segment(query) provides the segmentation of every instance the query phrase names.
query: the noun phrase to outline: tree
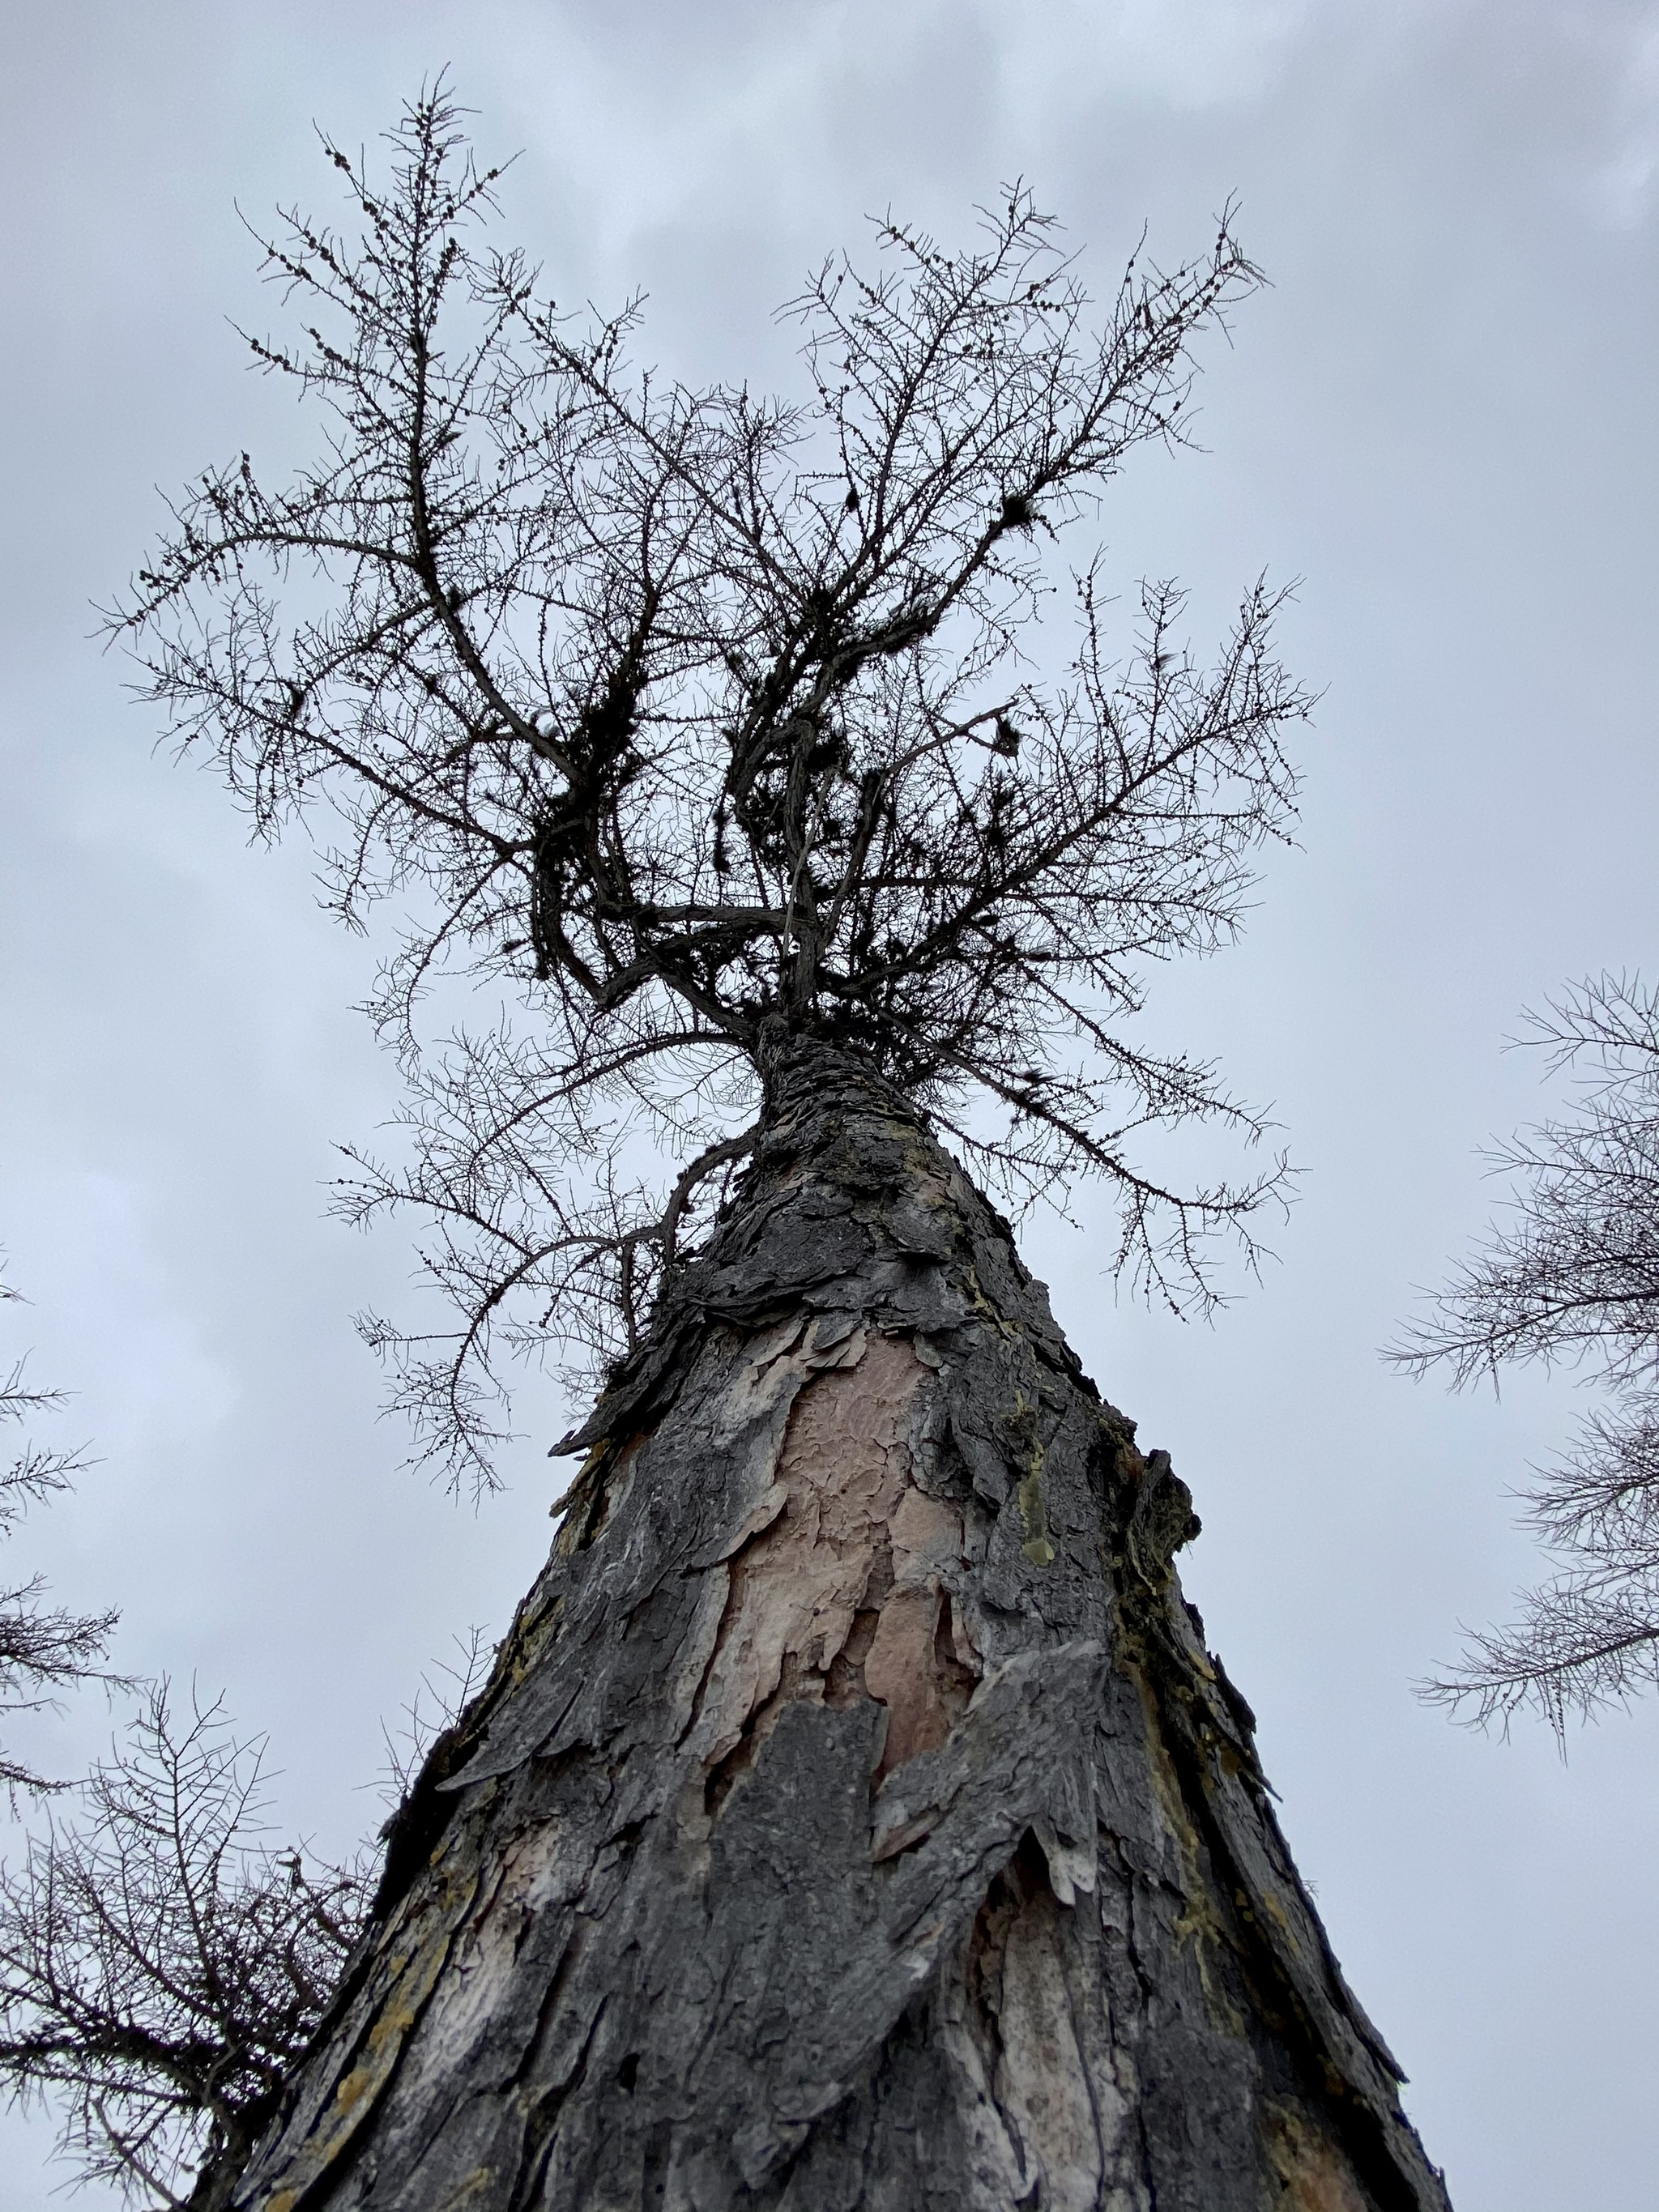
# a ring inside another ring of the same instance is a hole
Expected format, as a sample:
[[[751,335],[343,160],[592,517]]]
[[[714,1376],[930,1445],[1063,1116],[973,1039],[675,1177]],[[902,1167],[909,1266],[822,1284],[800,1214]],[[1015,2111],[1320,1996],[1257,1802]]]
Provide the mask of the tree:
[[[1534,1472],[1525,1516],[1556,1566],[1552,1577],[1523,1596],[1518,1625],[1475,1636],[1462,1668],[1428,1686],[1431,1697],[1485,1723],[1534,1705],[1561,1735],[1571,1715],[1584,1717],[1659,1680],[1659,991],[1603,974],[1528,1019],[1528,1042],[1545,1048],[1551,1070],[1577,1069],[1583,1084],[1577,1110],[1503,1146],[1491,1155],[1495,1171],[1516,1178],[1512,1216],[1451,1279],[1391,1356],[1411,1373],[1447,1367],[1456,1388],[1498,1377],[1503,1365],[1528,1362],[1574,1364],[1606,1394],[1603,1406],[1583,1419],[1565,1456]]]
[[[49,2095],[64,2115],[59,2144],[88,2180],[113,2180],[145,2201],[178,2207],[198,2166],[241,2160],[272,2115],[288,2071],[302,2054],[359,1933],[368,1893],[361,1868],[319,1865],[300,1847],[276,1850],[264,1838],[263,1744],[239,1738],[220,1705],[195,1702],[180,1722],[166,1682],[153,1686],[127,1738],[82,1786],[82,1815],[29,1838],[22,1868],[0,1873],[0,2075],[21,2101]]]
[[[188,1714],[178,1717],[169,1682],[147,1684],[142,1705],[105,1760],[78,1786],[79,1812],[28,1838],[20,1869],[0,1869],[0,2076],[20,2106],[49,2101],[58,2108],[58,2149],[85,2182],[114,2182],[132,2202],[179,2206],[196,2172],[239,2165],[271,2117],[288,2072],[304,2054],[362,1930],[374,1891],[367,1850],[339,1865],[319,1859],[307,1844],[272,1840],[264,1739],[241,1736],[218,1698],[204,1702],[192,1686]],[[457,1641],[459,1657],[423,1680],[395,1737],[387,1730],[384,1794],[395,1810],[433,1743],[478,1687],[491,1655],[477,1629]]]
[[[440,1352],[371,1320],[432,1449],[487,1482],[493,1340],[574,1342],[604,1363],[630,1348],[679,1241],[748,1146],[766,1041],[808,1032],[868,1055],[1006,1188],[1030,1194],[1084,1169],[1111,1177],[1126,1200],[1120,1267],[1181,1305],[1208,1303],[1206,1245],[1280,1190],[1283,1172],[1182,1194],[1136,1171],[1125,1148],[1136,1128],[1198,1118],[1261,1132],[1200,1061],[1152,1054],[1129,1040],[1146,961],[1213,947],[1237,928],[1251,848],[1286,823],[1293,782],[1278,738],[1306,703],[1267,655],[1273,598],[1255,589],[1214,672],[1196,670],[1178,640],[1174,587],[1147,588],[1138,653],[1114,669],[1092,571],[1078,579],[1081,637],[1068,680],[1051,692],[1026,679],[1018,639],[1046,589],[1039,554],[1140,443],[1177,437],[1188,340],[1257,281],[1224,223],[1208,258],[1170,276],[1129,275],[1099,336],[1071,264],[1024,194],[988,218],[982,249],[957,258],[890,223],[877,276],[827,264],[797,303],[814,400],[792,407],[723,389],[697,395],[629,369],[637,307],[583,332],[538,301],[524,261],[468,242],[495,203],[441,102],[412,118],[385,196],[334,149],[368,228],[358,250],[293,216],[267,261],[312,316],[304,350],[252,338],[255,357],[328,407],[335,424],[320,465],[285,493],[266,493],[247,458],[202,477],[118,623],[147,641],[151,686],[187,747],[212,752],[265,836],[320,799],[338,826],[328,878],[350,921],[391,890],[421,895],[375,1011],[414,1063],[407,1174],[366,1164],[341,1195],[354,1217],[410,1202],[436,1222],[427,1264],[465,1324]],[[416,1053],[415,1005],[447,965],[529,1004],[534,1030],[472,1030],[434,1066]],[[622,1115],[691,1160],[665,1206],[617,1179]],[[967,1118],[971,1092],[1004,1115],[1000,1132]]]
[[[1212,669],[1187,653],[1174,586],[1148,586],[1128,653],[1108,643],[1099,569],[1079,574],[1069,665],[1047,678],[1038,659],[1058,545],[1137,445],[1180,441],[1194,341],[1259,281],[1224,218],[1210,252],[1167,275],[1136,263],[1098,317],[1048,221],[1015,191],[963,252],[887,222],[873,271],[826,263],[797,303],[808,384],[799,404],[676,385],[629,366],[638,307],[584,328],[544,301],[523,258],[484,246],[497,172],[476,170],[441,88],[405,113],[386,186],[331,145],[362,232],[351,241],[294,216],[266,248],[303,335],[251,344],[332,415],[322,461],[284,493],[267,491],[246,456],[201,478],[117,615],[185,747],[216,758],[263,836],[318,806],[332,811],[331,896],[348,921],[396,893],[411,918],[375,1003],[410,1076],[404,1163],[357,1162],[345,1210],[423,1209],[428,1271],[459,1310],[451,1338],[366,1322],[428,1449],[480,1483],[507,1417],[500,1353],[556,1346],[595,1362],[604,1395],[560,1450],[583,1455],[556,1545],[477,1696],[436,1742],[394,1820],[368,1929],[259,2147],[204,2171],[200,2202],[242,2207],[1055,2205],[1444,2205],[1397,2100],[1398,2070],[1346,1987],[1276,1827],[1243,1703],[1206,1651],[1170,1561],[1198,1525],[1185,1487],[1086,1379],[965,1162],[1018,1203],[1101,1176],[1121,1200],[1117,1272],[1185,1312],[1214,1302],[1214,1240],[1252,1236],[1285,1171],[1188,1185],[1133,1152],[1135,1135],[1195,1122],[1261,1133],[1204,1060],[1146,1050],[1133,1029],[1150,964],[1232,936],[1261,842],[1286,831],[1294,784],[1280,742],[1307,702],[1270,654],[1274,595],[1255,586]],[[416,1013],[462,977],[488,1008],[429,1057]],[[645,1146],[675,1160],[664,1192],[635,1172]]]
[[[106,1679],[101,1667],[118,1616],[115,1613],[82,1616],[44,1605],[45,1580],[38,1575],[0,1591],[0,1712],[37,1711],[58,1691],[90,1680]],[[28,1507],[66,1489],[87,1462],[82,1451],[48,1448],[28,1439],[0,1471],[0,1537],[9,1536]],[[0,1425],[21,1425],[63,1405],[63,1393],[29,1387],[24,1361],[19,1358],[0,1380]],[[0,1787],[40,1793],[58,1786],[3,1751],[0,1751]],[[0,1303],[18,1304],[20,1293],[0,1279]]]

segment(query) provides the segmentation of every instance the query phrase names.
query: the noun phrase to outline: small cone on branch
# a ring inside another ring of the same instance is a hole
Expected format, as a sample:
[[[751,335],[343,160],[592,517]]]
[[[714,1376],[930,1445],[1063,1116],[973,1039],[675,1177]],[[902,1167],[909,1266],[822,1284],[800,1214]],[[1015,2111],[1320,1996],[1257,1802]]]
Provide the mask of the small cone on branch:
[[[568,1448],[586,1453],[552,1557],[520,1609],[489,1684],[434,1750],[395,1824],[371,1928],[274,2124],[243,2172],[204,2174],[195,2202],[247,2212],[1446,2212],[1444,2191],[1398,2104],[1399,2069],[1346,1984],[1273,1818],[1246,1706],[1206,1647],[1172,1561],[1198,1526],[1186,1488],[1085,1377],[999,1218],[900,1096],[847,1053],[803,1042],[777,1058],[753,1163],[705,1253],[671,1280],[648,1337]]]

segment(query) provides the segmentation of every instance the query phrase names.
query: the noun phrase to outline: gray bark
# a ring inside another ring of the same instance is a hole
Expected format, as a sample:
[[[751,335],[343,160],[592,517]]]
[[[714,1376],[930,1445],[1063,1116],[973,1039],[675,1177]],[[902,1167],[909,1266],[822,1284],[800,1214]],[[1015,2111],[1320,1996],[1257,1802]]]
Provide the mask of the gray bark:
[[[552,1558],[520,1609],[489,1686],[430,1759],[392,1834],[375,1921],[277,2120],[242,2174],[214,2176],[206,2193],[240,2212],[1444,2212],[1445,2193],[1397,2102],[1398,2069],[1346,1984],[1273,1819],[1244,1706],[1182,1598],[1170,1556],[1197,1528],[1186,1488],[1085,1377],[1000,1221],[901,1099],[844,1058],[801,1047],[775,1073],[757,1157],[707,1254],[674,1280],[647,1343],[572,1440],[586,1453]]]

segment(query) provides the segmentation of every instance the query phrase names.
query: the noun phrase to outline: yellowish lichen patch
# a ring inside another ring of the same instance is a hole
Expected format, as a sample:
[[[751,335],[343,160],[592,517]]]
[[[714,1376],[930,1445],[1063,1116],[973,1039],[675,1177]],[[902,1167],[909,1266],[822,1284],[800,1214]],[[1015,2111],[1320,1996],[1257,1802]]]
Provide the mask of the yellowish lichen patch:
[[[285,2185],[268,2199],[264,2212],[290,2212],[351,2140],[394,2073],[409,2036],[424,2008],[448,1957],[453,1936],[477,1893],[475,1878],[452,1886],[411,1946],[386,1961],[390,1984],[364,2045],[362,2059],[338,2082],[333,2100],[314,2127],[281,2162]]]
[[[358,2065],[337,2084],[335,2094],[337,2103],[343,2112],[349,2112],[368,2089],[374,2077],[371,2069]]]
[[[459,2212],[459,2209],[475,2199],[489,2187],[494,2178],[494,2169],[481,2165],[454,2191],[444,2198],[434,2212]]]
[[[1051,1564],[1056,1555],[1048,1534],[1040,1468],[1027,1474],[1018,1486],[1017,1494],[1024,1535],[1022,1554],[1033,1565],[1042,1568]]]

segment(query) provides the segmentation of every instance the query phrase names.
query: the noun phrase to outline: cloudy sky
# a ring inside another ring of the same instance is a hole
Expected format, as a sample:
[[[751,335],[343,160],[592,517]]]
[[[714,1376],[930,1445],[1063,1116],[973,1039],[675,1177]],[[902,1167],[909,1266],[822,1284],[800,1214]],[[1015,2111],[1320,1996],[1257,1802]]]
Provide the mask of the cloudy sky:
[[[1275,1108],[1305,1176],[1275,1265],[1210,1331],[1114,1304],[1105,1212],[1028,1225],[1026,1246],[1093,1374],[1189,1480],[1206,1524],[1186,1579],[1251,1702],[1290,1834],[1352,1978],[1410,2071],[1409,2105],[1463,2212],[1649,2202],[1659,2039],[1659,1710],[1611,1717],[1558,1753],[1541,1728],[1471,1737],[1414,1701],[1410,1686],[1505,1606],[1532,1565],[1507,1493],[1571,1420],[1572,1385],[1521,1376],[1498,1404],[1394,1378],[1375,1349],[1489,1212],[1477,1148],[1544,1105],[1536,1064],[1503,1048],[1525,1005],[1586,970],[1655,963],[1655,247],[1659,220],[1659,7],[1610,0],[680,0],[266,1],[13,1],[0,21],[5,195],[0,720],[0,1224],[42,1375],[70,1385],[101,1464],[13,1547],[76,1605],[122,1607],[121,1662],[218,1688],[271,1741],[283,1822],[338,1849],[374,1820],[381,1726],[470,1622],[499,1632],[546,1547],[556,1402],[532,1395],[507,1493],[474,1515],[410,1473],[350,1313],[398,1303],[410,1260],[396,1233],[360,1240],[322,1218],[333,1143],[369,1134],[396,1094],[356,1016],[374,957],[319,912],[305,848],[257,853],[210,777],[173,768],[88,630],[157,524],[156,490],[246,446],[280,465],[305,439],[290,400],[249,375],[228,320],[266,317],[238,210],[331,197],[312,122],[356,144],[446,62],[491,155],[524,149],[505,194],[512,225],[563,300],[649,293],[648,349],[685,376],[787,377],[787,343],[769,315],[808,266],[889,205],[957,240],[1005,179],[1027,177],[1109,287],[1145,221],[1161,258],[1201,247],[1225,199],[1273,283],[1207,360],[1200,455],[1133,469],[1102,524],[1122,573],[1181,574],[1204,623],[1261,568],[1304,581],[1285,636],[1296,670],[1321,690],[1299,849],[1273,858],[1246,945],[1164,992],[1159,1019]],[[14,2119],[0,2134],[7,2212],[48,2203],[47,2132]],[[71,1771],[111,1724],[96,1698],[27,1739],[34,1755]]]

